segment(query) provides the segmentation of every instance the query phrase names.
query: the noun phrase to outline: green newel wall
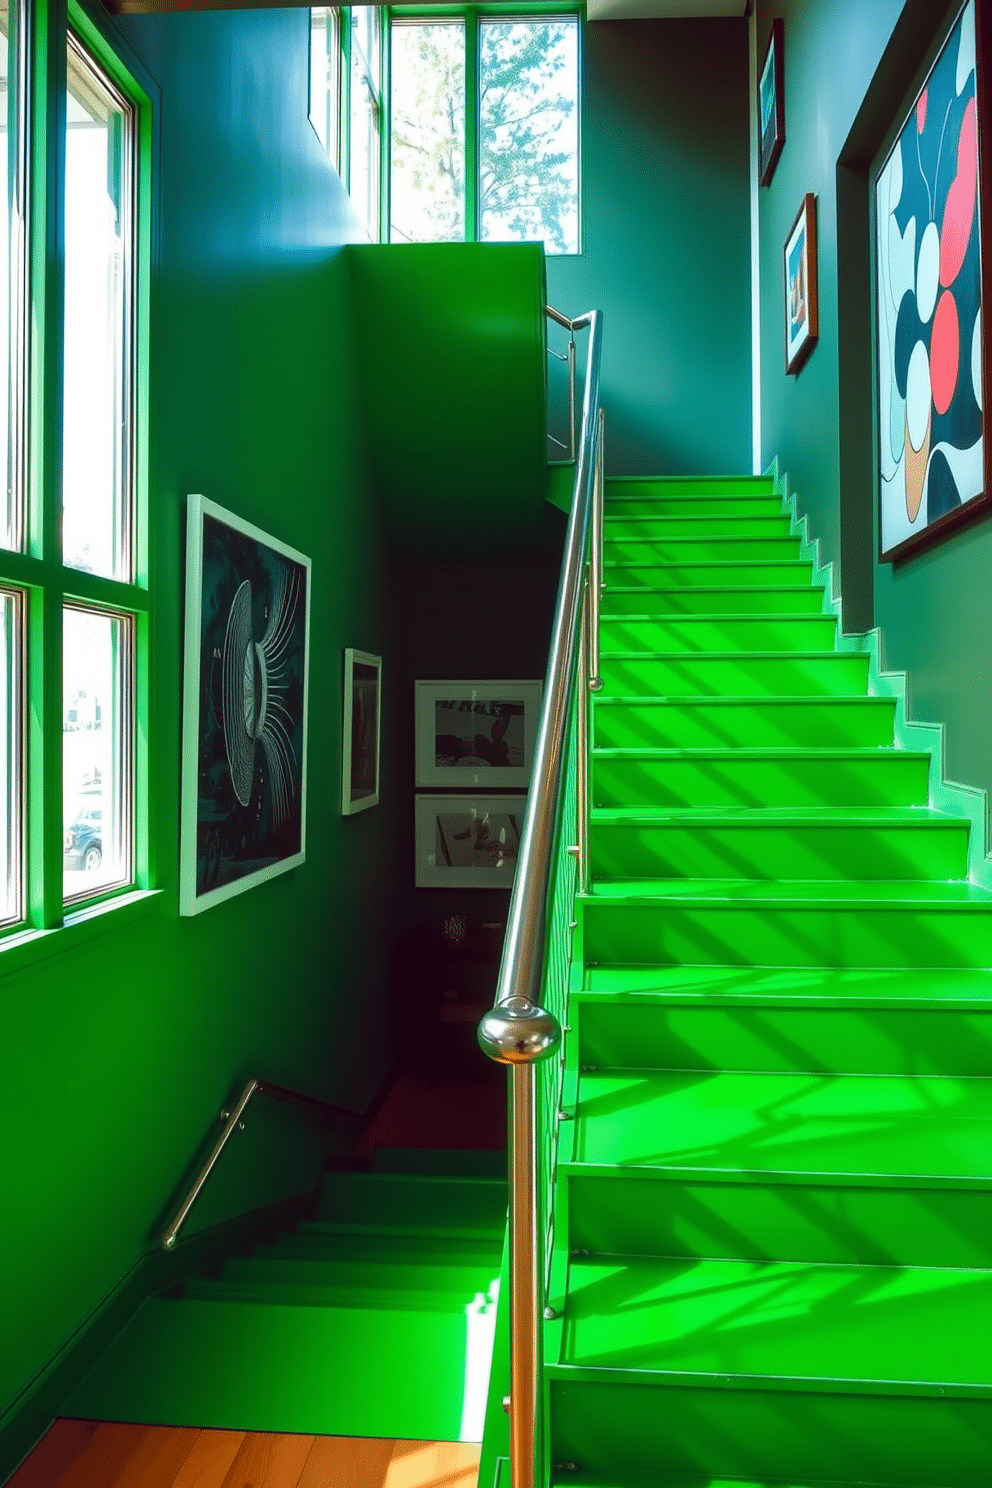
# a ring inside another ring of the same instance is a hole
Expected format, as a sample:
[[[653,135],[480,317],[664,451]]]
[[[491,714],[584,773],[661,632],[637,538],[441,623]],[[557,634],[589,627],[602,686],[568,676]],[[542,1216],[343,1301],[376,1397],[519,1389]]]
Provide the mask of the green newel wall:
[[[750,469],[749,189],[747,24],[744,20],[591,22],[583,30],[583,254],[575,258],[548,257],[547,273],[550,302],[572,316],[597,306],[605,312],[603,395],[607,413],[607,465],[612,473],[693,473]]]
[[[983,641],[992,627],[992,604],[987,577],[992,556],[992,525],[986,520],[895,566],[877,563],[871,400],[867,176],[870,163],[907,95],[950,8],[939,0],[835,0],[758,0],[756,17],[759,66],[775,15],[784,19],[786,142],[770,187],[760,192],[761,425],[763,461],[779,456],[827,559],[839,565],[847,630],[881,627],[884,665],[907,673],[909,714],[918,721],[946,723],[945,769],[951,778],[992,791],[992,656]],[[806,191],[817,195],[820,340],[797,378],[784,373],[782,246]]]
[[[3,1072],[5,1307],[0,1402],[18,1393],[143,1251],[231,1087],[256,1074],[350,1105],[365,1105],[385,1073],[386,937],[398,871],[389,831],[398,791],[387,762],[380,810],[344,820],[340,813],[341,659],[345,644],[390,653],[388,566],[366,470],[348,275],[340,245],[360,235],[339,182],[322,155],[307,119],[307,13],[287,11],[132,19],[120,29],[161,90],[159,245],[153,304],[152,740],[154,845],[161,896],[148,917],[33,965],[3,980],[0,1019]],[[185,495],[196,489],[311,555],[313,562],[308,785],[308,860],[304,867],[194,919],[177,918],[181,657]],[[268,1155],[235,1198],[242,1208],[268,1200],[295,1177],[282,1172],[279,1143],[261,1139]]]

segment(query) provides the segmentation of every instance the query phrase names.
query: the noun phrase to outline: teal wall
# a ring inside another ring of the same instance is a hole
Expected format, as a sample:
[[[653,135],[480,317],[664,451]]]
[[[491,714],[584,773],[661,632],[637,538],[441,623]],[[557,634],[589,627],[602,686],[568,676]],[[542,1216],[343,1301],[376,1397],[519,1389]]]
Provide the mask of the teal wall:
[[[548,257],[547,274],[550,303],[572,316],[593,307],[604,310],[603,398],[607,413],[607,465],[612,473],[692,473],[751,469],[750,268],[747,23],[743,20],[590,22],[583,29],[582,254],[574,258]]]
[[[771,185],[760,193],[761,424],[763,461],[779,456],[827,559],[839,564],[847,630],[881,627],[884,665],[907,673],[909,713],[917,721],[946,723],[945,769],[950,778],[992,791],[992,654],[985,640],[992,629],[992,591],[987,580],[992,558],[992,523],[983,521],[898,564],[877,564],[872,458],[867,216],[867,169],[908,93],[948,12],[943,0],[774,0],[757,0],[757,51],[761,61],[774,16],[784,19],[786,142]],[[817,194],[820,340],[798,377],[784,375],[782,246],[806,191]]]
[[[387,956],[383,927],[392,917],[398,867],[389,829],[398,791],[388,756],[380,810],[343,820],[340,814],[341,656],[346,644],[382,652],[392,665],[386,556],[367,474],[348,275],[341,244],[360,236],[348,203],[307,122],[307,12],[283,11],[131,19],[120,28],[162,92],[158,264],[153,293],[152,745],[154,850],[161,896],[148,917],[64,950],[3,979],[0,1031],[3,1054],[4,1345],[0,1355],[0,1402],[15,1395],[142,1253],[232,1086],[255,1074],[352,1106],[367,1103],[384,1074]],[[182,603],[185,496],[195,489],[312,556],[307,864],[194,919],[177,918]],[[238,1197],[245,1206],[272,1198],[284,1181],[278,1143],[259,1140],[268,1155]],[[396,723],[387,707],[386,739]]]

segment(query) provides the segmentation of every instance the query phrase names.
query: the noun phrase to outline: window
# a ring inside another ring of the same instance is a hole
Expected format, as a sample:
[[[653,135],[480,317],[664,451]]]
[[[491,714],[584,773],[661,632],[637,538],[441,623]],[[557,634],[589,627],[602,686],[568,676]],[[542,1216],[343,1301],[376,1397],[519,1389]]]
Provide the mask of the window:
[[[148,583],[143,515],[147,454],[147,325],[150,99],[120,65],[93,22],[69,0],[70,27],[29,29],[34,11],[22,3],[0,13],[0,64],[7,76],[5,179],[8,208],[2,251],[8,291],[0,331],[8,367],[5,429],[7,517],[0,547],[0,754],[4,772],[0,813],[5,871],[0,927],[56,928],[81,905],[137,884],[147,862],[147,833],[134,808],[145,782]],[[29,92],[23,57],[44,50],[38,77],[65,65],[64,113],[51,93]],[[45,249],[53,236],[65,245],[60,260]],[[25,386],[44,390],[27,404]]]
[[[310,15],[310,82],[309,119],[334,168],[340,169],[340,143],[341,17],[338,7],[311,8]]]
[[[349,187],[352,200],[373,241],[378,240],[380,227],[380,193],[382,114],[381,10],[377,5],[361,5],[350,10],[349,125]]]
[[[572,13],[537,19],[491,17],[467,7],[463,18],[393,16],[390,29],[390,238],[394,241],[544,241],[548,253],[579,252],[578,17]]]

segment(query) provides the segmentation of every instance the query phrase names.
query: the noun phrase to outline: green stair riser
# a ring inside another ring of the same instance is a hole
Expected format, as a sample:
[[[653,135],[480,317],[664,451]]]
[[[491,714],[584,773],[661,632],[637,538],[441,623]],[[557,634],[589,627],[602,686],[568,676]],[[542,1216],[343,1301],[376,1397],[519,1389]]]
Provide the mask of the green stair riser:
[[[464,1315],[466,1307],[474,1301],[475,1292],[363,1287],[357,1288],[295,1284],[275,1282],[215,1281],[201,1279],[190,1282],[184,1290],[183,1300],[217,1302],[242,1302],[254,1305],[289,1307],[318,1307],[349,1310],[374,1310],[382,1312],[414,1312]]]
[[[919,823],[874,821],[857,823],[846,817],[843,824],[812,820],[784,824],[762,821],[758,811],[745,823],[723,820],[711,826],[701,814],[687,821],[612,823],[593,818],[590,829],[590,864],[593,879],[648,877],[799,879],[959,879],[967,875],[969,823],[950,819],[937,823],[921,812]]]
[[[605,493],[607,508],[616,500],[656,500],[731,496],[735,497],[758,496],[770,497],[775,493],[772,477],[728,475],[702,477],[608,476],[605,483]]]
[[[569,1006],[576,1064],[610,1068],[845,1073],[910,1076],[992,1076],[992,1003],[986,1013],[893,1007],[860,1009],[747,1005],[671,1005],[661,996],[635,999],[574,993]]]
[[[992,1276],[982,1270],[822,1265],[792,1261],[753,1262],[733,1259],[629,1258],[621,1256],[572,1260],[562,1334],[560,1363],[600,1370],[626,1369],[692,1376],[758,1378],[793,1390],[801,1380],[838,1393],[874,1388],[885,1393],[978,1394],[992,1403]]]
[[[896,704],[891,698],[736,698],[697,697],[676,700],[614,699],[597,697],[593,709],[593,735],[596,748],[726,748],[735,744],[744,747],[864,747],[892,745]]]
[[[639,698],[652,695],[685,696],[697,695],[750,697],[777,696],[803,698],[813,696],[861,697],[866,693],[869,657],[855,654],[802,654],[790,655],[731,653],[713,654],[629,655],[601,653],[599,673],[605,697]],[[593,711],[597,712],[599,701],[597,696]]]
[[[582,901],[586,961],[591,964],[695,964],[864,967],[983,967],[992,964],[992,916],[974,907],[936,908],[915,905],[799,904],[793,906],[698,902],[690,904],[590,900]]]
[[[829,1264],[861,1263],[882,1266],[987,1267],[992,1264],[992,1194],[932,1186],[903,1188],[738,1181],[732,1172],[702,1183],[641,1174],[584,1173],[577,1165],[558,1171],[558,1194],[567,1189],[568,1249],[596,1253],[695,1258],[702,1256],[764,1260],[787,1259]]]
[[[495,1249],[487,1263],[468,1266],[447,1263],[440,1248],[432,1264],[406,1263],[400,1260],[389,1262],[380,1257],[362,1261],[331,1257],[320,1259],[285,1257],[277,1253],[273,1257],[229,1258],[220,1271],[220,1281],[227,1282],[346,1288],[354,1291],[369,1288],[384,1292],[393,1287],[399,1291],[465,1293],[470,1299],[479,1291],[486,1292],[499,1271],[500,1255]]]
[[[735,564],[743,568],[766,562],[800,562],[801,540],[799,536],[726,536],[701,534],[650,538],[627,538],[607,539],[604,543],[604,564],[634,567],[649,564]]]
[[[707,539],[712,538],[739,538],[748,540],[765,537],[790,537],[791,518],[780,511],[756,514],[727,512],[686,512],[667,505],[660,511],[649,513],[616,513],[612,507],[605,511],[604,536],[608,553],[613,542],[626,541],[642,542],[681,537]]]
[[[701,614],[772,616],[784,614],[820,615],[823,610],[823,590],[806,587],[801,588],[783,584],[751,588],[690,586],[671,588],[639,586],[623,587],[618,583],[604,591],[602,613],[604,623],[626,616],[675,616]]]
[[[388,1226],[401,1224],[408,1229],[422,1225],[436,1232],[451,1229],[464,1233],[475,1228],[502,1237],[507,1207],[507,1184],[501,1180],[458,1177],[431,1177],[370,1173],[336,1174],[323,1187],[315,1213],[316,1220],[356,1224],[372,1221]]]
[[[857,1008],[877,1012],[900,1008],[929,1012],[939,1009],[984,1014],[992,1007],[992,968],[939,969],[925,968],[902,969],[809,967],[790,966],[775,968],[686,964],[682,966],[585,966],[581,989],[572,994],[578,1003],[647,998],[662,1006],[705,1005],[712,1008],[745,1006],[842,1009]]]
[[[984,1401],[769,1391],[739,1386],[706,1388],[586,1381],[574,1370],[575,1378],[550,1381],[551,1461],[572,1463],[581,1470],[649,1471],[655,1474],[689,1473],[707,1483],[714,1478],[756,1478],[764,1484],[783,1480],[795,1484],[831,1482],[889,1484],[896,1488],[979,1488],[992,1477],[992,1408]]]
[[[924,805],[928,798],[929,758],[907,752],[830,754],[814,750],[750,756],[738,749],[684,754],[607,756],[595,751],[592,762],[592,800],[596,807],[653,805],[659,808],[759,807],[769,804],[785,807],[874,807]]]
[[[774,516],[782,513],[782,502],[780,496],[756,494],[686,494],[646,493],[641,495],[607,494],[604,506],[604,515],[608,523],[615,518],[628,516],[639,517],[674,514],[710,516],[730,515],[735,516]]]
[[[252,1258],[262,1260],[275,1259],[338,1262],[345,1264],[366,1261],[390,1266],[399,1263],[431,1268],[437,1264],[439,1255],[443,1255],[445,1265],[487,1267],[494,1252],[494,1237],[453,1238],[447,1233],[442,1240],[434,1233],[422,1232],[416,1234],[370,1233],[352,1227],[345,1230],[322,1224],[303,1224],[295,1232],[281,1236],[276,1246],[255,1246]]]
[[[712,616],[638,618],[603,620],[600,629],[600,644],[602,652],[694,652],[725,652],[739,648],[744,651],[812,651],[833,652],[836,633],[836,620],[832,616],[787,614],[780,617]]]
[[[735,588],[741,591],[812,585],[813,567],[811,562],[778,558],[758,561],[756,556],[729,558],[725,554],[716,560],[707,561],[693,560],[684,552],[667,561],[656,555],[648,555],[642,561],[611,564],[608,557],[604,562],[604,611],[611,611],[616,592],[640,588],[668,590],[683,588]]]

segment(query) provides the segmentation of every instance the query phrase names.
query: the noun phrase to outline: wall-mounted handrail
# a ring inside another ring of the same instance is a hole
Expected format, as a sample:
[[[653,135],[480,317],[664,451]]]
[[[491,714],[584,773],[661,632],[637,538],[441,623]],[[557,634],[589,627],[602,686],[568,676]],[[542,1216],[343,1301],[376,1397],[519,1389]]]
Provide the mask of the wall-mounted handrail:
[[[191,1186],[184,1197],[173,1219],[161,1236],[161,1246],[170,1252],[175,1246],[179,1233],[234,1133],[243,1129],[243,1115],[255,1095],[264,1095],[274,1099],[311,1108],[336,1120],[345,1119],[360,1123],[366,1119],[360,1114],[273,1083],[253,1078],[246,1083],[234,1105],[221,1111],[222,1129],[209,1154]]]
[[[548,344],[547,349],[548,355],[567,364],[568,407],[568,443],[564,443],[548,431],[548,439],[564,451],[567,461],[574,461],[576,452],[576,349],[574,333],[579,326],[553,307],[545,306],[545,317],[569,331],[569,339],[567,353],[563,355],[555,351]]]
[[[510,1459],[512,1488],[534,1488],[541,1324],[544,1312],[539,1221],[535,1062],[553,1054],[561,1042],[559,1021],[540,1005],[547,902],[559,808],[569,714],[581,652],[582,703],[591,683],[586,645],[578,636],[591,621],[583,604],[591,521],[601,519],[602,479],[598,451],[602,313],[595,310],[572,320],[548,306],[548,317],[571,331],[589,328],[589,341],[577,462],[531,778],[494,1007],[479,1024],[479,1044],[492,1058],[511,1067],[510,1240]],[[602,544],[597,538],[598,570],[591,575],[589,608],[597,613],[602,579]],[[587,808],[584,798],[580,810],[579,873],[583,882],[589,867],[582,857],[582,816]],[[580,782],[588,768],[588,758],[578,761]]]

